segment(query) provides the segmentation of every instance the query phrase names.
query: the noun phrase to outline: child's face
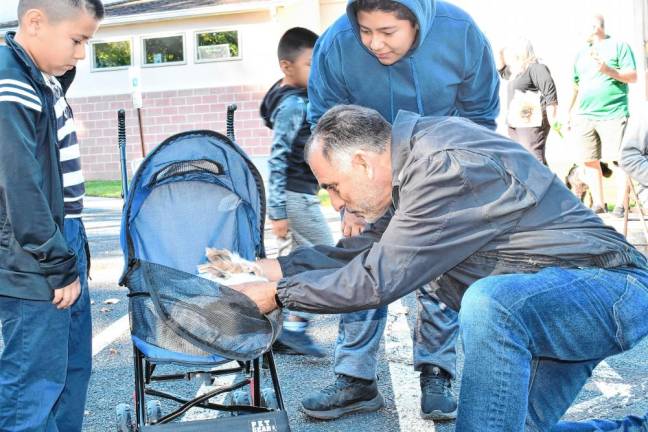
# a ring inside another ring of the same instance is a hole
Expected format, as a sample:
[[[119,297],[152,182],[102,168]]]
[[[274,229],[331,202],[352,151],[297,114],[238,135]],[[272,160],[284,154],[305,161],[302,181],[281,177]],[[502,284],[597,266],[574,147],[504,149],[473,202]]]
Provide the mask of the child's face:
[[[379,62],[385,65],[391,65],[395,63],[408,53],[412,47],[417,37],[418,28],[408,20],[399,19],[395,13],[377,10],[372,12],[362,11],[357,12],[357,19],[362,43],[375,55]]]
[[[29,34],[27,50],[30,54],[40,70],[51,75],[59,76],[76,66],[77,62],[85,58],[85,51],[88,40],[93,37],[99,25],[99,21],[81,9],[76,15],[68,19],[57,22],[51,22],[43,12],[40,17],[27,13],[25,17],[27,22],[20,25],[26,27],[25,31]]]
[[[291,62],[287,62],[288,64],[284,73],[290,77],[292,84],[303,89],[307,87],[311,67],[312,53],[313,49],[309,48],[304,50]]]

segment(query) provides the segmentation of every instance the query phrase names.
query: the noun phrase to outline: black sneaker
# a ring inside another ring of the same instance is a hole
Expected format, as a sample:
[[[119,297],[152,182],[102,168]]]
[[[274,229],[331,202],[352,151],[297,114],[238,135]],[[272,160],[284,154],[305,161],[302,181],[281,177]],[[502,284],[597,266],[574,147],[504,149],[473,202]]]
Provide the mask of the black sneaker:
[[[378,389],[375,381],[371,381],[338,374],[336,381],[332,384],[319,391],[314,393],[302,400],[302,411],[311,417],[323,420],[329,420],[336,419],[346,414],[360,412],[371,412],[376,411],[384,406],[384,400]]]
[[[290,331],[283,329],[277,340],[280,346],[288,347],[289,349],[298,354],[304,355],[308,355],[316,357],[323,357],[326,355],[325,351],[316,344],[305,331]]]
[[[456,418],[457,412],[457,403],[454,396],[451,391],[451,376],[437,366],[428,365],[423,367],[420,375],[421,397],[421,417],[425,419],[442,420],[448,420]]]

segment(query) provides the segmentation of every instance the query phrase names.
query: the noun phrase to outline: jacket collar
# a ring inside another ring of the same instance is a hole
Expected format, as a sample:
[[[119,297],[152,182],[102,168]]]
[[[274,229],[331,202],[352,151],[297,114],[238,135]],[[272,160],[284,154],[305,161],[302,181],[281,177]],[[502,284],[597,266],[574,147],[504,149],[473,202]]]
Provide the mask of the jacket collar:
[[[15,32],[7,32],[5,36],[5,40],[7,45],[14,53],[19,60],[28,71],[32,80],[46,86],[42,72],[38,68],[34,62],[28,54],[20,44],[15,41]]]
[[[401,174],[404,166],[411,152],[412,144],[411,140],[415,126],[420,118],[420,115],[409,111],[400,110],[397,115],[393,124],[392,129],[391,155],[392,173],[392,183],[394,187],[400,187],[401,183]]]

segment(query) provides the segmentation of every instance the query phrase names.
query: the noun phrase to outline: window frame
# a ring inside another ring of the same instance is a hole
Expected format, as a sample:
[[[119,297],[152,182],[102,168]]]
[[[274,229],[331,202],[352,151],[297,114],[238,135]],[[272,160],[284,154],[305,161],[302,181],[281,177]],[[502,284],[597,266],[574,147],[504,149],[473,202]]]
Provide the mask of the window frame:
[[[243,59],[242,53],[241,32],[240,28],[226,27],[224,28],[212,28],[201,30],[197,30],[193,32],[194,62],[197,64],[219,62],[238,61]],[[210,33],[227,32],[230,31],[237,31],[238,51],[238,56],[220,59],[202,59],[202,60],[198,58],[199,53],[198,50],[198,34]]]
[[[140,59],[140,64],[142,68],[160,67],[171,66],[185,65],[188,63],[187,58],[186,32],[174,32],[172,33],[157,33],[140,36],[140,48],[141,52]],[[177,36],[183,37],[182,38],[183,60],[174,62],[151,63],[151,64],[146,63],[146,57],[145,40],[150,39],[155,39],[171,37],[175,37]]]
[[[121,70],[126,70],[135,65],[135,53],[133,39],[132,37],[116,37],[112,38],[93,40],[90,41],[91,68],[91,72],[105,72]],[[130,46],[130,64],[125,66],[119,66],[100,68],[96,67],[95,46],[97,44],[102,44],[113,43],[115,42],[128,42]]]

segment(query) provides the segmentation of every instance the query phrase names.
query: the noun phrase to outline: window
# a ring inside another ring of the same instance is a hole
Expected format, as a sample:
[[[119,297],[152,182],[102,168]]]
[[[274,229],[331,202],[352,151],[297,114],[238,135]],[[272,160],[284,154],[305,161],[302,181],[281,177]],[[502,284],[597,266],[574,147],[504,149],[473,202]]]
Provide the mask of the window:
[[[172,36],[143,38],[143,61],[144,65],[180,64],[185,62],[184,45],[184,35],[174,35]]]
[[[95,70],[111,70],[121,68],[126,68],[132,65],[132,57],[131,44],[130,40],[120,40],[122,41],[100,42],[92,42],[93,68]]]
[[[236,59],[240,58],[238,31],[234,30],[228,31],[217,31],[196,33],[196,61],[201,62]]]

